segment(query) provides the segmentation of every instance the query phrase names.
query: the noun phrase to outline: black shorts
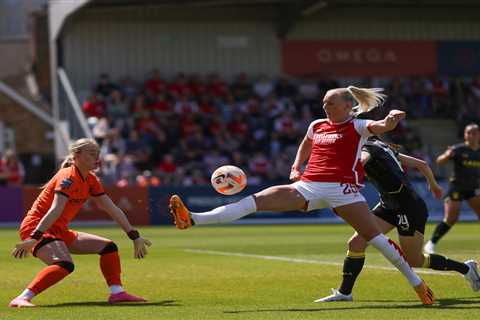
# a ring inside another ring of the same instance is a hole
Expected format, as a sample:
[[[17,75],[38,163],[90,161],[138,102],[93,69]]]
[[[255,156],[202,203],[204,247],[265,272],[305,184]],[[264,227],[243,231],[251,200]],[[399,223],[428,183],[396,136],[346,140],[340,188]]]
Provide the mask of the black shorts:
[[[390,224],[397,227],[398,234],[402,236],[413,236],[417,231],[424,235],[428,214],[428,210],[425,202],[421,199],[415,199],[417,200],[405,203],[400,210],[396,209],[391,209],[380,202],[373,208],[373,214]]]
[[[476,196],[480,196],[480,188],[475,189],[471,189],[461,188],[457,186],[450,184],[449,187],[448,191],[443,199],[455,201],[460,201],[467,200]]]

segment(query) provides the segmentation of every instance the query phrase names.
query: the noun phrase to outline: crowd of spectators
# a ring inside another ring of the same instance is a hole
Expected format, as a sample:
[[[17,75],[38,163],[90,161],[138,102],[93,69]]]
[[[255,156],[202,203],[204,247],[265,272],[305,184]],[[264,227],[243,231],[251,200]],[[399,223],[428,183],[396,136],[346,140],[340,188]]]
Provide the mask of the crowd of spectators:
[[[232,164],[240,167],[246,171],[250,185],[262,183],[285,183],[299,143],[305,134],[308,126],[312,119],[324,117],[321,100],[327,90],[345,85],[342,81],[330,77],[298,79],[259,77],[253,80],[243,73],[228,82],[215,73],[205,76],[179,73],[174,79],[167,79],[157,70],[153,70],[144,82],[136,82],[129,77],[115,82],[106,74],[101,75],[91,94],[83,103],[83,109],[102,151],[102,174],[106,184],[127,185],[199,185],[208,183],[210,174],[216,167],[226,164]],[[475,108],[480,98],[480,78],[469,82],[448,79],[426,78],[343,80],[364,87],[384,87],[389,98],[375,114],[379,118],[394,107],[408,111],[408,118],[456,118],[459,122],[480,120],[480,111]],[[399,127],[388,137],[391,141],[402,145],[408,153],[424,158],[421,139],[404,120]]]

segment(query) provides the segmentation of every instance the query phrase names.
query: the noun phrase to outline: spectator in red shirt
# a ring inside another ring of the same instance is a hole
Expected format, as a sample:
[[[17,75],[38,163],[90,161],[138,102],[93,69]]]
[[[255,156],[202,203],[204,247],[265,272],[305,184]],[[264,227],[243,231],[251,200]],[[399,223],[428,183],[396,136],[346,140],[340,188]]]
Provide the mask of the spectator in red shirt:
[[[20,186],[22,183],[25,175],[25,171],[23,165],[19,160],[15,152],[11,149],[7,149],[3,157],[0,161],[1,162],[0,167],[1,167],[0,171],[6,173],[5,178],[6,176],[7,186]]]
[[[162,161],[158,164],[156,169],[158,170],[161,178],[161,181],[166,184],[170,183],[173,181],[174,175],[177,170],[177,166],[175,162],[175,160],[172,154],[165,154]]]
[[[175,104],[174,108],[176,113],[183,115],[195,113],[199,112],[198,111],[198,107],[197,103],[193,100],[189,99],[189,95],[180,95],[178,100]]]
[[[193,74],[190,78],[189,84],[190,90],[193,96],[198,97],[203,95],[207,93],[207,87],[204,82],[198,74]]]
[[[210,99],[210,97],[206,95],[202,95],[200,98],[199,105],[199,110],[202,114],[207,115],[212,115],[218,112],[214,105]]]
[[[187,83],[186,77],[183,73],[179,73],[176,78],[175,82],[169,85],[168,88],[168,92],[174,100],[178,99],[182,96],[187,96],[191,95],[190,87]]]
[[[222,98],[226,97],[229,93],[229,89],[226,83],[221,79],[217,73],[213,73],[209,76],[209,80],[208,91],[210,95],[216,98]]]
[[[248,125],[244,116],[240,114],[235,114],[233,120],[228,126],[229,131],[235,136],[240,136],[245,137],[248,133],[249,129]]]
[[[157,95],[155,100],[149,107],[150,110],[154,111],[155,114],[163,114],[170,113],[174,110],[170,102],[166,100],[165,94],[161,93]]]
[[[160,73],[158,69],[154,69],[152,72],[151,76],[145,83],[144,87],[146,91],[151,91],[154,95],[158,95],[160,93],[164,93],[166,90],[167,85],[166,83],[161,77]]]
[[[181,129],[182,137],[187,137],[193,135],[197,130],[198,132],[199,128],[192,114],[186,114],[182,119],[180,125]]]
[[[106,107],[104,102],[100,100],[97,94],[93,94],[84,102],[82,107],[84,112],[87,117],[93,117],[100,118],[104,116],[105,114]]]

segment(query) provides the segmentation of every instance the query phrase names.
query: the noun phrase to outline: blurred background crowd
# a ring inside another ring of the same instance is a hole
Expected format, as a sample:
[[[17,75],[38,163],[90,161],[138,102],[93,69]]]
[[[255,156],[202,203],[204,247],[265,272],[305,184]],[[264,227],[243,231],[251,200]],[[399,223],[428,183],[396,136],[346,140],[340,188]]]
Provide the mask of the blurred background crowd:
[[[285,183],[298,146],[312,120],[323,117],[322,98],[327,90],[351,84],[363,87],[383,87],[388,97],[384,105],[371,116],[382,118],[392,107],[407,111],[408,119],[429,118],[456,118],[460,131],[464,124],[479,120],[480,79],[425,77],[348,79],[335,79],[330,77],[294,79],[284,78],[252,77],[244,73],[239,74],[229,82],[216,73],[207,75],[178,73],[173,79],[165,79],[159,70],[153,70],[144,81],[135,81],[128,77],[113,80],[108,74],[101,74],[97,82],[93,84],[91,94],[83,101],[83,110],[93,131],[95,138],[101,146],[101,174],[106,184],[114,184],[118,186],[137,185],[199,185],[208,183],[210,174],[220,165],[232,164],[240,167],[246,171],[250,185],[266,182],[273,183]],[[404,152],[431,162],[431,156],[423,151],[420,135],[410,127],[407,120],[385,138],[390,141],[402,145]],[[412,177],[418,177],[417,173],[411,172]]]

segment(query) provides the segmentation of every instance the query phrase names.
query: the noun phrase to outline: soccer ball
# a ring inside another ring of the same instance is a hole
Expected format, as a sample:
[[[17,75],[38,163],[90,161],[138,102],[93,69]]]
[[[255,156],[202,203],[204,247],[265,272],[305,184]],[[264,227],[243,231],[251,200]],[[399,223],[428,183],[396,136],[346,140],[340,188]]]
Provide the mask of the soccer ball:
[[[211,177],[211,183],[214,189],[218,192],[224,195],[232,195],[238,193],[244,189],[247,183],[247,179],[245,174],[242,169],[232,165],[226,165],[218,168],[214,171]]]

